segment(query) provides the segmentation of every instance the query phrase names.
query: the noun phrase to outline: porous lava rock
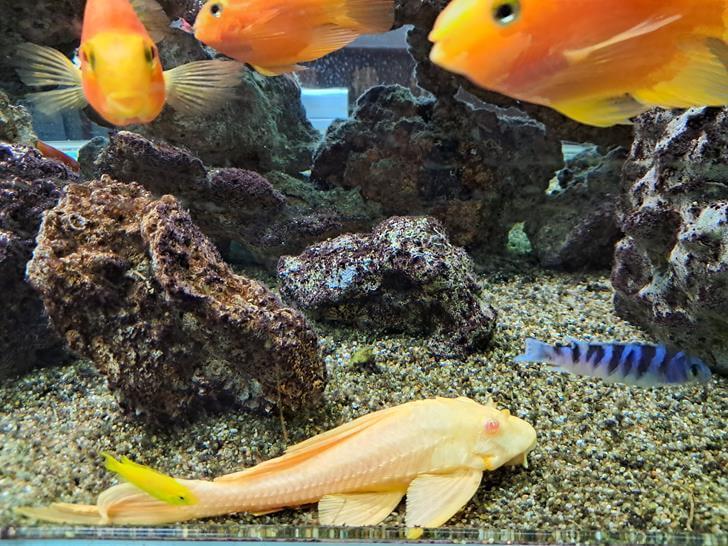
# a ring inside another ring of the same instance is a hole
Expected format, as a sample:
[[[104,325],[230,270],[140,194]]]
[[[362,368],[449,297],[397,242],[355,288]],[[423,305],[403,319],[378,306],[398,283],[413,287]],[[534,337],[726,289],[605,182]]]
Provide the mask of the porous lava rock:
[[[23,106],[13,103],[3,91],[0,91],[0,142],[11,144],[30,146],[34,145],[37,140],[32,127],[32,119],[30,114]]]
[[[611,279],[615,290],[614,302],[617,314],[645,329],[660,340],[670,342],[703,358],[722,374],[728,373],[728,171],[725,166],[728,155],[728,109],[703,108],[690,110],[678,115],[660,111],[643,114],[636,125],[636,138],[623,172],[625,197],[620,223],[625,235],[617,246]]]
[[[350,120],[333,124],[317,152],[311,177],[322,188],[359,188],[364,198],[380,205],[385,215],[426,215],[435,217],[443,223],[454,244],[465,247],[475,258],[504,250],[510,228],[524,219],[535,205],[544,201],[548,182],[563,164],[561,142],[549,137],[542,123],[523,117],[515,117],[499,111],[473,107],[461,102],[446,105],[429,97],[417,98],[407,89],[399,86],[379,86],[371,89],[360,98]]]
[[[348,234],[314,245],[297,257],[287,256],[281,258],[278,271],[282,296],[317,319],[369,329],[378,332],[404,332],[415,335],[426,335],[456,351],[469,352],[483,349],[490,341],[496,318],[496,311],[485,302],[473,273],[473,264],[463,250],[451,244],[442,225],[436,219],[425,217],[393,217],[381,223],[369,234]]]
[[[534,252],[543,266],[571,271],[586,270],[611,270],[615,243],[622,237],[617,217],[617,206],[620,198],[621,174],[627,152],[624,148],[616,147],[603,156],[595,147],[585,150],[567,162],[566,167],[557,173],[558,189],[548,195],[545,202],[540,207],[535,207],[525,221],[525,228]]]
[[[44,211],[54,207],[60,198],[62,189],[68,183],[77,181],[77,176],[62,164],[42,157],[38,151],[32,148],[0,144],[0,310],[0,379],[20,374],[34,367],[63,363],[69,356],[62,339],[51,329],[40,298],[33,288],[25,281],[26,264],[31,258]]]
[[[119,183],[105,176],[100,181],[69,185],[61,202],[46,214],[32,261],[28,265],[29,280],[40,293],[54,324],[73,350],[91,360],[107,378],[123,409],[161,423],[194,415],[197,409],[236,406],[267,408],[273,403],[294,411],[318,403],[327,379],[315,335],[300,313],[284,306],[272,292],[259,283],[233,273],[212,244],[192,222],[185,208],[172,195],[156,199],[140,185]]]
[[[280,255],[300,252],[309,244],[350,231],[370,229],[382,216],[378,206],[364,202],[358,190],[337,188],[330,191],[319,191],[308,182],[281,172],[272,171],[264,176],[252,171],[233,168],[209,169],[196,157],[184,149],[153,141],[134,133],[121,131],[110,136],[109,142],[93,141],[80,152],[82,171],[90,179],[106,174],[119,181],[140,183],[155,196],[173,194],[189,210],[194,221],[219,247],[228,256],[231,242],[236,248],[235,256],[240,263],[263,265],[274,271]]]

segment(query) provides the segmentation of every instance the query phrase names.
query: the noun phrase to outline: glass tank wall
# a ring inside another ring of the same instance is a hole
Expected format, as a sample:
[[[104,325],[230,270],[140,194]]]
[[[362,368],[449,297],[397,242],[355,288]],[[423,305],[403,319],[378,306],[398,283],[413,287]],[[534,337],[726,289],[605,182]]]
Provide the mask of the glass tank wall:
[[[479,544],[726,544],[728,312],[728,106],[724,2],[601,3],[557,17],[546,7],[522,0],[360,0],[326,1],[40,0],[5,6],[0,34],[0,538],[29,544],[215,541],[371,543],[420,542]]]

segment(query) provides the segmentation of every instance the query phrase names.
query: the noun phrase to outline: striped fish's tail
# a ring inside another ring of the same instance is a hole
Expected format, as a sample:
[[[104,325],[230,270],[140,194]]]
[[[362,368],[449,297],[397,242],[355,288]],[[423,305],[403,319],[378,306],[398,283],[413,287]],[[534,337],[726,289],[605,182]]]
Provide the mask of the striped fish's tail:
[[[541,341],[534,338],[527,338],[525,341],[525,350],[524,354],[519,355],[513,360],[516,362],[547,362],[551,361],[553,353],[553,348],[549,345]]]

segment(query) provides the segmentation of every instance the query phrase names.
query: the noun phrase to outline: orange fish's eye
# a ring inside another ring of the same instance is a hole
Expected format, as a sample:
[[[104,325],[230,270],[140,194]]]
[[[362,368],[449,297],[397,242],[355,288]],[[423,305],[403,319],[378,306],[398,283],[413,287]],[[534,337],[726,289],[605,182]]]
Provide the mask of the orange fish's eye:
[[[497,420],[493,419],[489,419],[485,422],[484,429],[487,434],[494,434],[498,432],[500,428],[500,424]]]
[[[210,5],[210,12],[213,16],[218,18],[221,17],[223,10],[223,6],[220,2],[215,2]]]
[[[495,2],[492,9],[492,14],[494,21],[500,25],[508,25],[517,20],[520,14],[521,8],[519,0],[500,0]]]
[[[157,58],[158,54],[155,46],[151,46],[145,49],[145,58],[147,63],[151,65],[153,64],[153,63]]]

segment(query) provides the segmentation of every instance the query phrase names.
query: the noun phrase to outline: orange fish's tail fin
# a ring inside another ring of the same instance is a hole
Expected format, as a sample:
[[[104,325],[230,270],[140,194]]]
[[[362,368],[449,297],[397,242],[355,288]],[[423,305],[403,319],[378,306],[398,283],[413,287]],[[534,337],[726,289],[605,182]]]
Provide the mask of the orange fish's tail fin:
[[[164,72],[168,103],[174,108],[185,113],[196,114],[210,111],[224,102],[235,97],[235,89],[240,83],[245,66],[232,61],[210,60],[208,61],[195,61]]]
[[[356,31],[362,34],[375,34],[390,31],[394,23],[394,4],[393,0],[344,0],[345,10],[345,16],[351,21],[347,24],[342,21],[342,26],[353,26]]]
[[[49,506],[35,508],[27,507],[17,508],[16,512],[24,516],[38,520],[56,523],[64,523],[82,525],[99,525],[106,523],[101,515],[97,506],[93,505],[88,505],[60,503],[54,503]]]

